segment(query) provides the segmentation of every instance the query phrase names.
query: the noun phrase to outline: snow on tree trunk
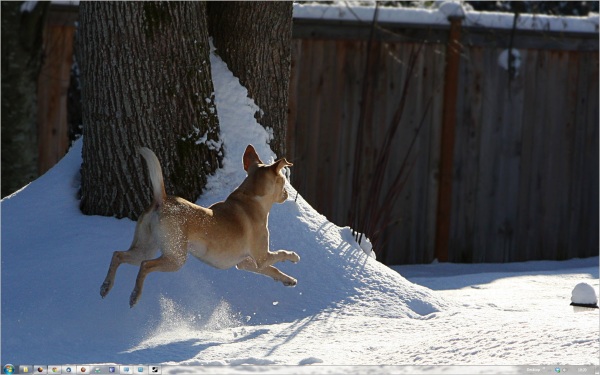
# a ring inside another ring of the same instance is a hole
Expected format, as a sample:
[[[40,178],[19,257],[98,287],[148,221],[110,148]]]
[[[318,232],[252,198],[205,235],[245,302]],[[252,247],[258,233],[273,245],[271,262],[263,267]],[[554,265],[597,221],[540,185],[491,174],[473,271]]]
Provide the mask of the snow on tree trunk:
[[[1,6],[2,22],[2,120],[1,138],[2,142],[1,165],[2,163],[1,190],[2,197],[11,194],[33,180],[38,176],[37,109],[36,101],[37,79],[41,65],[42,39],[43,26],[49,3],[39,2],[30,8],[24,9],[21,2],[2,2]]]
[[[192,201],[196,200],[206,183],[207,175],[215,171],[223,157],[209,61],[209,48],[205,2],[81,2],[78,48],[82,90],[82,114],[84,126],[83,163],[81,170],[81,210],[86,214],[136,218],[151,201],[151,191],[145,165],[137,151],[138,146],[147,146],[156,153],[162,165],[167,193],[177,195]]]
[[[272,132],[273,138],[269,144],[278,157],[285,156],[288,102],[288,94],[291,64],[291,44],[293,3],[288,1],[276,2],[260,1],[258,2],[208,2],[208,13],[210,32],[218,54],[226,63],[233,73],[248,90],[249,95],[261,109],[262,112],[255,115],[259,123]]]

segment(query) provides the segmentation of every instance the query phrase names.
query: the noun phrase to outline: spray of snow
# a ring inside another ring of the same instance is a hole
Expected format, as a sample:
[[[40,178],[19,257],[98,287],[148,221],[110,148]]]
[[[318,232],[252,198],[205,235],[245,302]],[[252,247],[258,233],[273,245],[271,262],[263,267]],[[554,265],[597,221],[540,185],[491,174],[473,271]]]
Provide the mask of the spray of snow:
[[[224,300],[219,301],[214,310],[206,315],[204,315],[195,310],[191,310],[183,304],[179,304],[163,295],[159,298],[160,306],[160,314],[159,323],[155,325],[150,322],[147,328],[148,332],[146,336],[140,343],[122,353],[132,353],[143,350],[154,348],[176,342],[181,342],[204,337],[209,333],[213,334],[221,330],[225,330],[240,326],[242,323],[239,314],[232,312],[230,305]]]

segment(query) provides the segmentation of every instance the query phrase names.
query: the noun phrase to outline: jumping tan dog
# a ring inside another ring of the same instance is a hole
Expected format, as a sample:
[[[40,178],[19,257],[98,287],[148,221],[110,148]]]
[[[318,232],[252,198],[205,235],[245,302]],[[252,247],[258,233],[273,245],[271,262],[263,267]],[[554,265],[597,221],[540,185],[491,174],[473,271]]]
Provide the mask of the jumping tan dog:
[[[281,272],[272,264],[286,260],[296,263],[300,258],[295,252],[280,250],[273,252],[269,251],[269,234],[267,222],[270,209],[275,202],[282,203],[289,197],[284,187],[286,179],[281,172],[282,168],[293,165],[283,158],[270,165],[265,165],[260,159],[253,146],[248,145],[243,156],[243,166],[248,175],[239,187],[231,193],[225,201],[216,203],[208,208],[201,207],[179,197],[166,195],[160,163],[156,156],[150,149],[143,147],[138,150],[147,162],[153,193],[153,202],[138,219],[133,241],[128,251],[115,251],[105,280],[100,289],[100,295],[104,298],[112,288],[117,269],[121,263],[141,266],[130,299],[130,307],[134,306],[142,295],[143,284],[148,273],[156,271],[171,272],[179,270],[187,260],[188,252],[200,260],[219,269],[237,268],[269,276],[287,286],[296,286],[297,280]],[[160,248],[162,255],[153,260]]]

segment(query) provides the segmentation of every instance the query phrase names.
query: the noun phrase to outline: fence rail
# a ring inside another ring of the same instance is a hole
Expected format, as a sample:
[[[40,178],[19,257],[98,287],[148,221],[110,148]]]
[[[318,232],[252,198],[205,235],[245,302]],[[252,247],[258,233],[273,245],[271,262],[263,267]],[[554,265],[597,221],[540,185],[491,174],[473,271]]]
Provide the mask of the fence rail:
[[[452,170],[451,216],[447,259],[456,262],[496,262],[541,259],[563,259],[598,255],[598,196],[599,192],[598,133],[598,34],[588,34],[518,31],[511,37],[511,31],[464,27],[460,41],[461,53],[456,100],[456,123]],[[409,79],[409,94],[398,132],[394,137],[387,177],[380,188],[388,189],[422,118],[426,121],[417,138],[412,171],[398,201],[391,208],[393,221],[380,242],[380,259],[389,264],[431,262],[434,258],[438,201],[441,131],[448,28],[426,26],[379,25],[375,36],[378,66],[367,78],[373,86],[370,99],[361,98],[370,25],[313,19],[295,21],[294,30],[288,135],[288,155],[301,167],[294,170],[292,181],[302,195],[317,209],[339,225],[349,225],[348,210],[352,203],[352,183],[353,165],[360,161],[362,211],[368,203],[385,208],[389,202],[373,202],[368,195],[368,183],[375,168],[376,156],[399,102],[404,81]],[[518,51],[514,72],[503,68],[498,56],[509,47]],[[407,76],[407,62],[415,46],[421,46],[413,76]],[[365,100],[372,100],[373,104],[362,129],[358,129]],[[364,137],[365,147],[358,162],[354,157],[357,136]]]

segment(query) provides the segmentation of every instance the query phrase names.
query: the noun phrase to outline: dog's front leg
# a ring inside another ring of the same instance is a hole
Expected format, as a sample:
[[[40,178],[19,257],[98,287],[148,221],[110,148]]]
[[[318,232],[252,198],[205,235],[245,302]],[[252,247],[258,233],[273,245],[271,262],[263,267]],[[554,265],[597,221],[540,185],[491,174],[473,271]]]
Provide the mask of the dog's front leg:
[[[300,259],[300,258],[296,252],[285,250],[279,250],[272,252],[267,250],[265,255],[261,255],[257,257],[256,262],[259,268],[265,267],[268,265],[272,265],[278,262],[289,261],[293,263],[297,263]]]
[[[298,283],[296,279],[282,272],[271,264],[262,262],[260,267],[253,258],[246,258],[245,260],[239,263],[236,267],[237,269],[244,270],[265,275],[270,277],[277,281],[282,282],[286,286],[294,286]],[[273,258],[269,260],[275,262]]]
[[[130,297],[130,307],[133,307],[138,301],[142,294],[143,288],[143,284],[147,275],[151,272],[159,271],[164,272],[174,272],[180,269],[185,262],[185,259],[177,260],[163,255],[157,259],[142,261],[136,280],[135,286]]]

